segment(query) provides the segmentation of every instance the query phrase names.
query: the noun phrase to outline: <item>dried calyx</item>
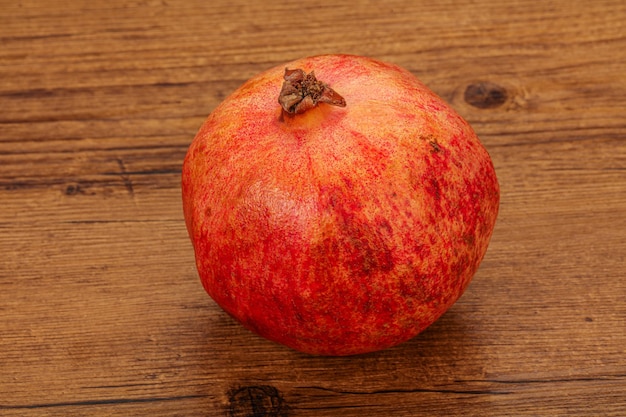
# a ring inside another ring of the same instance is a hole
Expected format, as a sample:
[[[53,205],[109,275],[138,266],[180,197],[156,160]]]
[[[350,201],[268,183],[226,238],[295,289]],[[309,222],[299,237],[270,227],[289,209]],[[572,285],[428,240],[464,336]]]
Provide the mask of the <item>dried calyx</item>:
[[[278,100],[284,111],[289,114],[301,114],[312,108],[316,107],[320,103],[325,103],[341,107],[346,107],[345,99],[331,88],[325,83],[316,79],[313,71],[307,74],[301,69],[290,70],[285,68],[284,81]]]

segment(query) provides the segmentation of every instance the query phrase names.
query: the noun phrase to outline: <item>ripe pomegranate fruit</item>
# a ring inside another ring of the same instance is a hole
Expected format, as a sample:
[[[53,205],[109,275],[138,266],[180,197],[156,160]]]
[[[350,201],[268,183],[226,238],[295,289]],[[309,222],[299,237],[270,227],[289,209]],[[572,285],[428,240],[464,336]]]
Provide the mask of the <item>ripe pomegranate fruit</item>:
[[[410,339],[438,319],[464,292],[487,250],[499,207],[499,187],[490,157],[467,122],[409,72],[397,66],[364,57],[344,55],[329,55],[304,58],[259,74],[240,87],[209,115],[189,148],[182,170],[182,196],[186,223],[194,248],[199,275],[206,291],[226,311],[247,328],[267,338],[303,352],[325,355],[349,355],[381,350]]]

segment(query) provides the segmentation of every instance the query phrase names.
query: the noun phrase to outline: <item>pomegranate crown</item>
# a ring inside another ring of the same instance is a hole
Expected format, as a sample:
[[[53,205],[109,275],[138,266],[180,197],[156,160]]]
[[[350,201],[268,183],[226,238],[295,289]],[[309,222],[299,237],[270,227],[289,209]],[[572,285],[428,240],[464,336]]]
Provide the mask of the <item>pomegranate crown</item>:
[[[297,69],[291,70],[285,67],[284,80],[278,101],[285,112],[289,114],[301,114],[312,108],[316,107],[320,103],[325,103],[341,107],[345,107],[346,103],[345,99],[326,84],[315,77],[314,70],[307,74],[301,69]]]

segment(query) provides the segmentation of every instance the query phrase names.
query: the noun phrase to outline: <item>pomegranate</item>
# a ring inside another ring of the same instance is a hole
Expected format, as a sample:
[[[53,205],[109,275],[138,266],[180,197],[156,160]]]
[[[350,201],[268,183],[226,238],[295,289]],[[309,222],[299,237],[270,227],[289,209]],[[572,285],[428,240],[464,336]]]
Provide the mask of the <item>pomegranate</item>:
[[[499,207],[499,188],[492,161],[471,127],[454,110],[407,71],[400,67],[365,57],[346,55],[327,55],[304,58],[263,72],[242,85],[209,115],[190,146],[183,165],[182,188],[184,215],[193,246],[199,275],[206,291],[228,314],[259,335],[303,352],[322,355],[352,355],[385,349],[412,338],[438,319],[464,292],[487,250]]]

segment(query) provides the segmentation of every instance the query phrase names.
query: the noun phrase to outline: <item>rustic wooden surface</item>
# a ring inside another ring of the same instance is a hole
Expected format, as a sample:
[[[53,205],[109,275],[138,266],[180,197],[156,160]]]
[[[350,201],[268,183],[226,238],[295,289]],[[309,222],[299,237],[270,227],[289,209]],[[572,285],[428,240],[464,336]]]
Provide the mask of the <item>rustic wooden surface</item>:
[[[626,406],[626,1],[500,1],[272,2],[235,0],[187,1],[1,1],[0,16],[0,416],[383,416],[625,416]],[[450,103],[473,125],[492,156],[502,187],[501,211],[490,249],[469,290],[448,313],[419,337],[388,351],[348,358],[322,358],[303,355],[261,339],[238,326],[209,299],[199,283],[181,211],[179,179],[183,155],[204,117],[233,89],[259,71],[304,55],[341,52],[372,56],[405,66]]]

